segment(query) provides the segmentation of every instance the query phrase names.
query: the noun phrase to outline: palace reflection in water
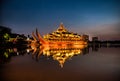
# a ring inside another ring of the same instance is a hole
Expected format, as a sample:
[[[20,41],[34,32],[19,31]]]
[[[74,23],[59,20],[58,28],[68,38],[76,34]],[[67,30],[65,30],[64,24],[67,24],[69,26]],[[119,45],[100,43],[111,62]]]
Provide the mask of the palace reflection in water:
[[[87,47],[79,48],[74,48],[71,46],[69,46],[65,48],[62,47],[56,48],[53,47],[52,49],[52,47],[48,48],[41,46],[40,47],[32,49],[28,49],[27,48],[28,52],[32,52],[32,56],[37,59],[40,59],[38,58],[42,55],[49,57],[51,57],[55,60],[58,61],[61,67],[63,67],[63,63],[64,64],[66,60],[70,59],[74,56],[78,55],[83,54],[83,50],[84,51],[84,54],[88,52],[85,50],[85,52],[84,49],[88,49]]]
[[[54,58],[52,59],[58,61],[61,67],[63,67],[63,66],[65,62],[66,61],[70,59],[72,59],[73,56],[75,56],[89,54],[89,51],[96,51],[96,52],[100,50],[98,49],[105,48],[120,48],[117,46],[107,46],[109,47],[103,46],[99,47],[98,45],[94,45],[90,46],[85,46],[82,48],[74,48],[71,46],[65,47],[67,48],[62,47],[56,48],[53,47],[52,49],[52,47],[48,48],[42,46],[36,47],[35,46],[33,50],[33,47],[26,47],[12,48],[0,49],[0,63],[2,64],[10,62],[12,57],[19,56],[23,55],[21,56],[23,56],[27,54],[30,55],[32,55],[32,58],[37,60],[38,61],[40,60],[40,56],[46,56],[46,58],[50,57]]]
[[[70,47],[62,48],[51,48],[47,49],[42,46],[34,48],[33,50],[31,47],[20,47],[12,48],[0,49],[0,57],[1,75],[2,73],[1,77],[3,80],[4,81],[27,81],[25,80],[34,81],[58,81],[67,81],[65,80],[72,81],[116,81],[120,81],[118,80],[119,64],[119,47],[100,47],[97,45],[92,45],[82,48],[73,48],[69,46]],[[61,69],[59,68],[64,67]],[[60,63],[60,67],[59,65]]]
[[[50,47],[52,48],[48,48],[41,46],[37,47],[34,47],[34,49],[30,47],[27,47],[23,48],[25,47],[13,48],[0,49],[1,54],[0,55],[0,63],[5,63],[10,62],[11,58],[13,57],[22,55],[23,56],[26,54],[31,54],[33,59],[36,59],[38,61],[42,55],[46,56],[46,58],[48,57],[52,57],[54,61],[55,60],[58,61],[61,67],[63,67],[63,66],[65,62],[66,61],[70,59],[72,59],[73,56],[75,56],[89,53],[89,48],[86,46],[82,48],[74,48],[71,46],[65,47],[67,48],[62,47],[56,48],[52,47],[54,48]]]

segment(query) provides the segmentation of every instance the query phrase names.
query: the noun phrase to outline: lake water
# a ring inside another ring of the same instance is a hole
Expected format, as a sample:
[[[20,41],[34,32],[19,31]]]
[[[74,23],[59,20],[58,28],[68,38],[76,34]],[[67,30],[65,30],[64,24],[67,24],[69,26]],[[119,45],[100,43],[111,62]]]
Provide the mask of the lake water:
[[[43,51],[42,53],[37,53],[34,51],[26,50],[28,49],[20,50],[15,48],[13,49],[2,50],[1,52],[0,61],[0,81],[120,81],[119,77],[120,75],[120,49],[119,47],[115,48],[114,47],[110,47],[106,48],[105,47],[101,48],[96,48],[94,49],[90,48],[86,48],[81,50],[79,49],[73,49],[76,54],[67,58],[63,53],[67,52],[62,50],[63,56],[60,57],[66,58],[64,61],[63,66],[62,68],[60,64],[62,60],[63,63],[63,59],[57,58],[59,57],[51,56],[43,55]],[[55,59],[59,59],[59,61],[57,60]],[[76,53],[79,52],[79,54]],[[79,50],[81,51],[76,51]],[[59,54],[57,55],[59,56]],[[10,52],[12,53],[9,53]],[[14,52],[16,53],[13,53]]]

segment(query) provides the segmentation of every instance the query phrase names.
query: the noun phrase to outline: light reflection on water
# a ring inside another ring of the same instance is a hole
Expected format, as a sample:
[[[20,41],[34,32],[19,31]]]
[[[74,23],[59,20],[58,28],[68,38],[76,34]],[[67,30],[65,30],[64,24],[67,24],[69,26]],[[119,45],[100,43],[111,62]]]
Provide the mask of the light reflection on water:
[[[32,49],[27,49],[29,53],[30,52],[32,51],[32,57],[35,58],[35,56],[38,61],[41,55],[43,55],[49,57],[51,56],[53,59],[54,60],[58,61],[61,67],[63,67],[64,64],[67,59],[71,59],[73,56],[81,54],[84,48],[85,50],[86,46],[80,46],[75,48],[75,47],[70,46],[64,47],[60,46],[59,48],[51,47],[44,46],[40,46],[40,47],[37,48],[37,47],[33,49],[31,48]]]
[[[45,49],[41,47],[35,50],[22,48],[14,48],[1,50],[0,67],[1,70],[0,71],[1,75],[0,78],[5,81],[119,81],[120,65],[119,61],[120,57],[119,52],[120,54],[120,48],[112,48],[114,47],[108,48],[100,48],[96,47],[94,48],[90,47],[80,48],[73,48],[71,47],[62,49],[58,48],[54,49],[50,48],[51,49]],[[58,67],[58,63],[65,63],[63,68],[62,69],[59,65]]]

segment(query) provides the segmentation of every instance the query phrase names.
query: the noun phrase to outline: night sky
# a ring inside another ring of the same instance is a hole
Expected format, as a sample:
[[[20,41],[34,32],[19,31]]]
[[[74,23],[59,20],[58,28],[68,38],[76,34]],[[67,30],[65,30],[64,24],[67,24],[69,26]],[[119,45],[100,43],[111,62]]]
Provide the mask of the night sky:
[[[53,31],[57,29],[58,28],[60,23],[63,22],[63,23],[68,30],[79,34],[86,34],[90,35],[90,37],[94,36],[98,36],[100,40],[120,40],[120,24],[119,20],[120,20],[119,16],[120,6],[119,7],[120,1],[118,0],[2,0],[0,8],[1,11],[0,16],[0,25],[10,27],[12,30],[12,32],[23,34],[27,35],[32,33],[33,30],[34,32],[37,27],[39,31],[42,35]]]

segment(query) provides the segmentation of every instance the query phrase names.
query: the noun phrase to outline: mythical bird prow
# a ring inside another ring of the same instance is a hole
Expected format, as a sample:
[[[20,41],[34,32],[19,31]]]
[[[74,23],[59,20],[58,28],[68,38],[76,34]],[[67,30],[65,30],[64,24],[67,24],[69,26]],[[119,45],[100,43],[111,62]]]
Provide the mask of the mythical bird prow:
[[[36,29],[36,33],[35,31],[36,35],[35,36],[34,32],[32,32],[32,36],[34,40],[35,41],[39,42],[41,44],[45,44],[46,42],[45,41],[42,37],[38,31],[37,27]]]

